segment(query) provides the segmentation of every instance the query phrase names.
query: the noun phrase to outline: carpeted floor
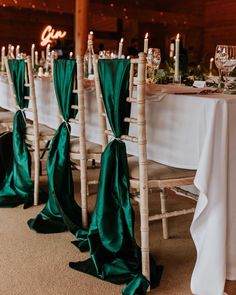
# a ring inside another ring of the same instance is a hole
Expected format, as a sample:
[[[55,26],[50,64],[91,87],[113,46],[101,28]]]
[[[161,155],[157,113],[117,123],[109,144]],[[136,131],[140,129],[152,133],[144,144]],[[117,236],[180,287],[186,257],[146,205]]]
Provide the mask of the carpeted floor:
[[[72,234],[66,233],[46,235],[40,234],[30,231],[25,221],[37,215],[42,206],[34,207],[25,210],[20,206],[16,208],[0,209],[0,295],[94,295],[112,295],[121,294],[121,286],[114,285],[97,279],[69,268],[68,262],[82,260],[89,258],[89,253],[80,253],[70,242],[75,239]],[[160,222],[154,222],[150,225],[151,239],[151,252],[158,264],[164,265],[164,271],[160,286],[149,293],[152,295],[187,295],[191,294],[190,287],[190,281],[195,259],[195,249],[189,233],[189,229],[192,217],[189,215],[170,219],[169,224],[171,238],[167,240],[162,239],[161,225]],[[139,218],[137,205],[134,205],[136,216],[136,223],[135,225],[137,241],[139,242]],[[151,195],[151,211],[154,211],[159,205],[159,200],[156,195]],[[169,199],[169,208],[179,208],[183,206],[183,202],[180,202],[175,199]],[[230,295],[236,294],[235,284],[230,284],[228,291]],[[90,210],[92,210],[96,196],[94,195],[89,197],[89,202]],[[193,204],[186,203],[185,206],[189,208]],[[76,186],[78,191],[78,182]]]

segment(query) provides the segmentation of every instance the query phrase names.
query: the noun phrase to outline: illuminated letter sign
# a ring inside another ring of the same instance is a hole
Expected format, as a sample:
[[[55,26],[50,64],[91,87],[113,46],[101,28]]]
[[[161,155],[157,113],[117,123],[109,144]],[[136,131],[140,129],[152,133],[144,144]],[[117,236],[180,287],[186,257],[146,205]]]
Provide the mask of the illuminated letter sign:
[[[61,30],[56,31],[51,27],[53,26],[48,25],[43,31],[42,35],[41,36],[41,41],[40,45],[42,46],[46,46],[48,43],[52,43],[52,40],[64,38],[66,36],[67,32],[65,30],[64,32],[60,31]]]

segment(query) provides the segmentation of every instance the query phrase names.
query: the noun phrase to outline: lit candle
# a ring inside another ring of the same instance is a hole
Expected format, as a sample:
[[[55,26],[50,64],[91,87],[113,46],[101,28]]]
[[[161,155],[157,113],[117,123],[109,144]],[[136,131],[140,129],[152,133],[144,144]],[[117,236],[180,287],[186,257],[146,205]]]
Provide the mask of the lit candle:
[[[69,58],[72,59],[73,57],[73,52],[70,52],[69,54]]]
[[[172,58],[174,57],[174,51],[175,47],[174,43],[170,43],[170,50],[169,57]]]
[[[51,69],[51,73],[53,73],[53,68],[55,57],[55,51],[53,50],[52,49],[50,57]]]
[[[93,41],[93,31],[90,31],[88,37],[88,39]]]
[[[1,53],[1,71],[4,71],[5,69],[4,58],[5,60],[5,46],[2,46]]]
[[[148,51],[148,33],[145,34],[144,43],[144,53],[147,53]]]
[[[94,53],[93,46],[93,31],[90,31],[88,35],[88,76],[93,74],[93,57]]]
[[[7,54],[8,58],[12,59],[10,58],[12,58],[11,53],[11,46],[13,45],[9,44],[8,45],[8,53]]]
[[[209,69],[209,76],[213,76],[212,75],[213,64],[214,58],[211,58],[210,60]]]
[[[175,78],[174,76],[175,80],[177,80],[179,79],[179,51],[180,41],[179,36],[181,35],[177,34],[175,42],[175,74],[174,72]]]
[[[46,56],[45,67],[45,71],[48,72],[48,63],[50,56],[50,44],[48,44],[46,48]]]
[[[118,58],[120,59],[122,54],[123,46],[123,40],[124,40],[122,37],[119,43],[118,54]]]
[[[38,51],[35,51],[35,65],[38,65],[39,64],[38,59]]]
[[[50,44],[48,44],[46,48],[46,58],[50,57],[49,56],[50,50]]]
[[[20,47],[18,44],[16,47],[16,59],[19,59],[20,57]]]
[[[35,52],[34,54],[35,48],[35,44],[32,44],[31,49],[31,57],[32,67],[34,70],[35,60]]]

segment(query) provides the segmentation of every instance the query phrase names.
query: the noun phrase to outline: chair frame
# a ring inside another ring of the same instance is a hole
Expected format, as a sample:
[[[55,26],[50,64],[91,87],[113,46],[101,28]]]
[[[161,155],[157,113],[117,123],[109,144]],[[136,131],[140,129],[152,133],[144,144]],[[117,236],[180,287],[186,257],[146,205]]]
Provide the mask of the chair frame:
[[[177,192],[181,191],[186,197],[196,200],[196,196],[190,193],[177,188],[179,186],[193,184],[194,177],[177,178],[165,180],[156,179],[152,180],[148,180],[147,144],[146,133],[145,95],[146,75],[146,53],[139,53],[139,57],[131,59],[130,74],[129,96],[127,99],[128,102],[137,104],[137,118],[125,118],[124,121],[137,125],[138,136],[121,135],[121,140],[129,141],[138,144],[139,172],[139,179],[130,179],[130,188],[132,192],[135,192],[133,199],[139,203],[141,230],[141,242],[142,264],[142,274],[148,279],[150,279],[149,254],[150,250],[149,239],[149,221],[158,220],[162,219],[163,233],[163,238],[168,239],[168,218],[185,214],[194,213],[195,208],[180,210],[172,212],[167,212],[166,203],[167,194],[165,189],[171,189]],[[95,55],[93,60],[95,77],[96,92],[99,116],[99,124],[102,144],[104,148],[106,145],[108,135],[114,136],[112,131],[107,128],[106,113],[102,97],[98,71],[98,57]],[[149,191],[156,190],[160,192],[161,206],[161,213],[149,217],[149,199],[148,197]],[[135,99],[133,94],[134,86],[134,70],[135,64],[138,65],[137,88],[137,96]]]

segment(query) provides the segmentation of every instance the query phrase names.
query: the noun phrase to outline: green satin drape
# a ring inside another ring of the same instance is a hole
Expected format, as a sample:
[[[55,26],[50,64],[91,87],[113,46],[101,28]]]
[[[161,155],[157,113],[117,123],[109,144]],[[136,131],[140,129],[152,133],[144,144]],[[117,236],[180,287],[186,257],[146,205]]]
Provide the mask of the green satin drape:
[[[23,203],[25,208],[33,204],[33,200],[34,188],[33,183],[31,180],[31,159],[30,154],[25,143],[26,118],[23,109],[29,106],[28,105],[29,101],[24,99],[24,96],[29,95],[29,88],[25,87],[25,61],[12,59],[13,60],[8,60],[10,71],[16,94],[16,100],[20,110],[17,111],[14,116],[13,133],[13,162],[0,188],[0,207],[13,207]]]
[[[81,226],[81,209],[74,200],[74,192],[72,174],[70,162],[70,126],[68,122],[69,118],[75,118],[77,111],[73,110],[70,106],[77,104],[77,94],[73,93],[73,85],[76,72],[76,64],[75,60],[64,60],[60,59],[54,61],[54,84],[56,96],[60,111],[64,120],[57,130],[51,144],[48,156],[47,164],[47,168],[49,188],[49,198],[44,208],[35,219],[28,220],[29,227],[37,232],[46,233],[62,232],[69,229],[74,234]]]
[[[115,137],[107,146],[102,156],[97,200],[90,227],[88,232],[80,230],[77,233],[78,242],[74,242],[82,250],[86,250],[86,244],[89,248],[91,256],[91,260],[77,263],[70,263],[71,267],[81,271],[95,275],[103,279],[119,284],[124,283],[129,283],[122,291],[123,295],[140,294],[145,294],[149,284],[146,278],[142,275],[141,268],[140,250],[136,244],[134,236],[134,214],[130,203],[129,186],[129,174],[126,151],[126,146],[124,142],[119,139],[122,134],[128,134],[129,124],[124,123],[124,117],[130,116],[130,104],[126,100],[129,94],[129,80],[130,60],[99,60],[98,65],[99,74],[104,102],[110,125]],[[154,279],[158,280],[157,275]]]

